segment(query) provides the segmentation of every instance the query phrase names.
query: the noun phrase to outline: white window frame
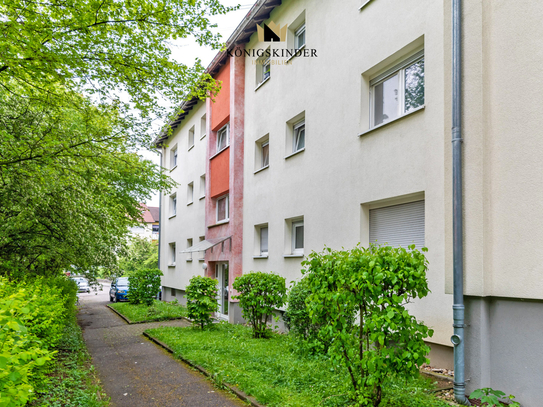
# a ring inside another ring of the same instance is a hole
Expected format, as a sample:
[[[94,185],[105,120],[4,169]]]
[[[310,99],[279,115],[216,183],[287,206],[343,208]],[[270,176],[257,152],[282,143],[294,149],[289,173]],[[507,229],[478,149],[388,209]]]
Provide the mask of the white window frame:
[[[261,66],[262,71],[261,72],[262,79],[261,82],[262,83],[267,80],[271,77],[271,58],[269,57],[267,57],[263,62]],[[266,67],[268,67],[268,70],[266,70]]]
[[[423,66],[425,66],[425,60],[424,49],[408,57],[398,64],[377,76],[370,81],[370,128],[379,127],[420,109],[425,106],[425,101],[421,106],[417,107],[410,111],[406,111],[405,106],[405,70],[418,62],[423,61]],[[375,93],[375,87],[395,76],[398,76],[398,91],[399,95],[397,116],[393,118],[375,125]]]
[[[170,166],[172,170],[177,167],[178,163],[178,149],[176,145],[175,147],[171,149],[171,161]]]
[[[227,124],[221,128],[217,133],[217,142],[216,144],[217,154],[222,151],[229,147],[229,124]],[[226,138],[225,142],[225,146],[221,149],[220,147],[221,135],[224,131],[225,135],[225,139]]]
[[[169,242],[170,252],[170,261],[168,265],[171,266],[175,266],[176,264],[176,243],[174,242],[170,243]]]
[[[188,249],[193,246],[193,240],[194,239],[190,238],[188,239],[187,240],[187,249]],[[186,254],[188,255],[187,256],[186,260],[187,262],[191,262],[193,260],[192,255],[194,253],[190,252]]]
[[[293,148],[292,152],[295,153],[299,151],[301,151],[305,149],[305,118],[304,120],[297,122],[293,127]],[[299,148],[297,148],[300,135],[300,129],[302,129],[303,127],[304,133],[304,140],[303,147]]]
[[[269,139],[268,139],[263,142],[262,142],[260,146],[261,154],[261,160],[260,165],[261,163],[260,170],[269,166]],[[265,159],[264,152],[264,147],[268,147],[267,152],[268,152],[267,157],[267,163],[265,163],[264,157]]]
[[[306,38],[305,34],[306,30],[306,27],[305,20],[300,27],[295,31],[294,44],[295,48],[298,50],[303,48],[306,44]],[[304,40],[303,44],[299,45],[299,40],[302,33],[304,34]]]
[[[205,259],[205,251],[203,250],[199,253],[201,253],[199,259],[199,261],[204,261]],[[199,242],[201,242],[205,240],[205,236],[200,236],[199,238]]]
[[[206,190],[206,174],[204,174],[200,176],[200,194],[199,199],[201,199],[205,198]]]
[[[204,138],[206,136],[207,132],[207,117],[205,113],[201,118],[200,121],[200,140]]]
[[[194,182],[192,182],[187,185],[187,205],[189,205],[193,203],[194,199]]]
[[[194,147],[195,143],[195,126],[193,126],[189,129],[188,138],[188,150],[190,150]]]
[[[177,193],[170,195],[170,217],[176,216],[177,212]]]
[[[259,228],[259,233],[258,237],[259,243],[259,253],[261,257],[267,257],[269,254],[269,227],[268,225],[264,225]],[[263,251],[262,244],[262,233],[265,228],[267,231],[267,244],[268,246],[266,251]]]
[[[219,223],[224,223],[229,221],[229,194],[226,194],[216,199],[216,222]],[[224,200],[222,199],[226,199],[225,206],[225,219],[219,220],[219,201]]]
[[[296,248],[296,228],[302,226],[300,227],[304,227],[304,222],[305,221],[302,220],[298,221],[293,221],[291,227],[292,230],[291,245],[292,250],[291,251],[293,255],[303,255],[304,253],[304,247],[301,248]],[[304,245],[305,247],[305,227],[304,229]]]

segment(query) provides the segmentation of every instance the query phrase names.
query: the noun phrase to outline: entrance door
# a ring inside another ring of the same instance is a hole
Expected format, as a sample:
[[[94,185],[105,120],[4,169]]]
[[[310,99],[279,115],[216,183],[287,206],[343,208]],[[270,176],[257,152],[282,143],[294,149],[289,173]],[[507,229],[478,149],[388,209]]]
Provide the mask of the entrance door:
[[[228,263],[217,263],[215,267],[215,274],[218,281],[218,295],[219,309],[218,313],[220,318],[227,319],[228,317],[228,308],[229,278]]]

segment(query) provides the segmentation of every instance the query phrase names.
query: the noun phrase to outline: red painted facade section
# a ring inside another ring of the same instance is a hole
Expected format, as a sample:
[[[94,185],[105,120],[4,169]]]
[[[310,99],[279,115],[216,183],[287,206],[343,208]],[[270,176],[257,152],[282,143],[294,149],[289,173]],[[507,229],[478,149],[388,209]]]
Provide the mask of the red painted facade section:
[[[226,193],[229,189],[230,161],[230,148],[227,148],[219,154],[210,159],[210,165],[210,197],[215,198]]]
[[[227,123],[228,123],[230,114],[230,61],[228,58],[226,64],[221,69],[216,76],[215,79],[222,82],[221,89],[217,96],[216,94],[212,106],[213,114],[211,118],[211,131],[217,131]]]
[[[232,284],[235,278],[243,274],[242,265],[243,230],[243,190],[244,178],[243,174],[244,136],[244,103],[245,81],[245,64],[244,57],[236,57],[232,56],[215,78],[224,82],[222,89],[213,102],[208,99],[207,105],[208,129],[207,167],[206,172],[211,179],[206,186],[206,239],[231,237],[223,243],[205,252],[205,262],[208,266],[206,275],[215,278],[215,266],[222,261],[228,263],[229,277],[229,296],[230,302],[235,294],[232,289]],[[216,198],[222,195],[227,191],[229,195],[229,219],[227,223],[216,224]],[[229,132],[229,148],[215,156],[216,152],[217,131],[226,123],[230,123]],[[243,49],[243,45],[238,48]]]

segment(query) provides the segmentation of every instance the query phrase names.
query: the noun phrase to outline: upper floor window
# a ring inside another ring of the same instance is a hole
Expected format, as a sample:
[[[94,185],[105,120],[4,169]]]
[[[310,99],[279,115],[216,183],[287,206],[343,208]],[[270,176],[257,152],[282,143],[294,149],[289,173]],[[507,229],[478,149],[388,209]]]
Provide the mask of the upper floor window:
[[[260,256],[268,256],[268,226],[266,225],[267,226],[262,226],[259,230],[259,234],[260,252]]]
[[[171,161],[170,168],[172,169],[176,167],[178,162],[178,150],[176,145],[175,147],[171,149]]]
[[[302,48],[306,44],[305,39],[305,33],[306,29],[305,22],[296,30],[295,35],[295,48],[298,49]]]
[[[193,127],[189,130],[188,137],[188,146],[189,150],[194,146],[195,130],[195,126],[191,126]]]
[[[421,51],[379,75],[370,81],[371,97],[371,112],[370,116],[371,128],[388,122],[417,109],[423,106],[425,101],[424,91],[425,86],[424,81],[424,56],[423,51]]]
[[[221,151],[226,148],[229,144],[229,125],[227,124],[217,132],[217,153]]]
[[[229,197],[230,196],[226,195],[225,196],[218,198],[216,202],[216,216],[217,222],[223,222],[228,220],[229,218]]]
[[[271,58],[270,60],[271,52],[271,48],[267,48],[262,54],[256,61],[256,82],[257,88],[269,79],[271,75]]]
[[[301,150],[305,148],[305,121],[306,120],[296,123],[293,128],[294,132],[293,141],[293,152],[296,152]]]
[[[292,223],[292,255],[299,255],[304,253],[304,221],[297,221]]]
[[[203,139],[206,135],[206,126],[207,128],[206,119],[206,114],[205,114],[201,117],[200,124],[200,139]]]
[[[174,194],[170,196],[170,216],[174,216],[176,215],[177,205],[177,196],[178,195]]]

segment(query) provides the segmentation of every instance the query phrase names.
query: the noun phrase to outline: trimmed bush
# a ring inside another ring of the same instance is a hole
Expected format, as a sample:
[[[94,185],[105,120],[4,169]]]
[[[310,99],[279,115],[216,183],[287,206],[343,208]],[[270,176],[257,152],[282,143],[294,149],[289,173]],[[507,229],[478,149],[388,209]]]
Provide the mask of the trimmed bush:
[[[233,284],[233,288],[240,294],[232,298],[239,299],[243,317],[249,322],[253,329],[253,336],[256,338],[262,338],[267,336],[269,331],[267,324],[268,319],[272,316],[274,311],[285,304],[286,287],[285,278],[272,273],[256,272],[251,272],[236,278]]]
[[[132,272],[129,276],[129,288],[127,296],[129,301],[134,304],[144,304],[148,306],[152,305],[160,290],[161,285],[161,281],[160,277],[163,275],[161,271],[155,268],[156,269],[140,269]]]
[[[213,322],[212,313],[218,311],[218,306],[217,297],[218,295],[217,280],[208,277],[196,276],[191,278],[185,292],[187,300],[188,318],[192,319],[195,323],[199,325],[202,329]]]
[[[429,292],[426,278],[427,258],[412,245],[409,249],[370,245],[368,249],[357,247],[349,251],[334,251],[329,248],[320,253],[311,253],[308,260],[301,263],[305,268],[304,273],[311,291],[307,301],[312,323],[322,325],[321,334],[330,344],[328,352],[334,362],[344,365],[349,373],[346,379],[351,384],[351,397],[358,406],[379,406],[382,398],[383,384],[386,379],[394,377],[406,378],[418,376],[418,366],[429,361],[424,357],[430,350],[423,340],[434,333],[409,313],[405,306],[413,299],[425,297]],[[356,325],[349,323],[356,315]]]

